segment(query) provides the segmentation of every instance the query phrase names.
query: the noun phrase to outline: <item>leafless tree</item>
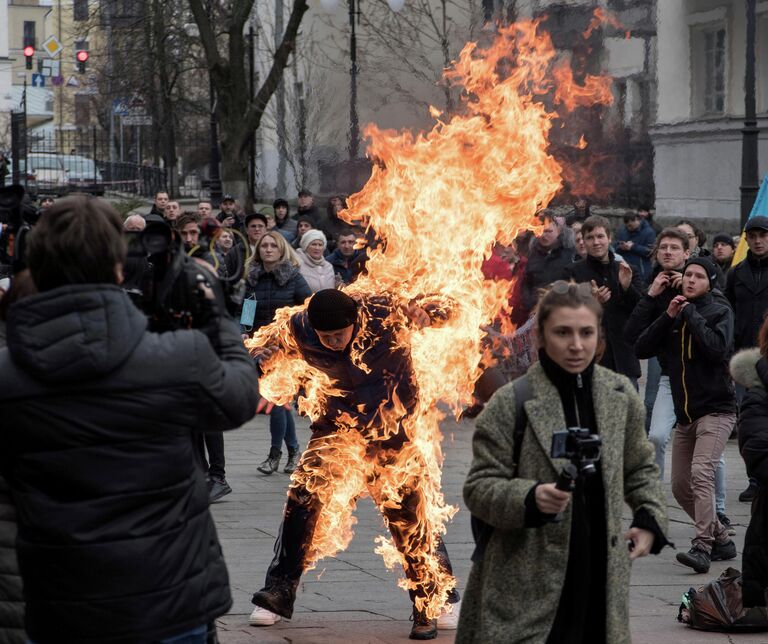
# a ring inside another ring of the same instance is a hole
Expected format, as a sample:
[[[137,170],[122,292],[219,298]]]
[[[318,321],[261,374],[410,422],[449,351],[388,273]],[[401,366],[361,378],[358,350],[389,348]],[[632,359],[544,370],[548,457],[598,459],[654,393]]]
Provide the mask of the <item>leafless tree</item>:
[[[306,0],[293,0],[291,11],[281,40],[274,52],[270,69],[253,98],[248,90],[249,78],[246,57],[247,50],[245,28],[253,9],[254,0],[189,0],[189,5],[199,30],[200,38],[216,97],[215,110],[219,125],[222,163],[222,178],[225,190],[245,200],[248,192],[248,149],[251,138],[260,125],[269,101],[278,87],[291,54],[295,48],[298,31],[304,14],[308,8]]]

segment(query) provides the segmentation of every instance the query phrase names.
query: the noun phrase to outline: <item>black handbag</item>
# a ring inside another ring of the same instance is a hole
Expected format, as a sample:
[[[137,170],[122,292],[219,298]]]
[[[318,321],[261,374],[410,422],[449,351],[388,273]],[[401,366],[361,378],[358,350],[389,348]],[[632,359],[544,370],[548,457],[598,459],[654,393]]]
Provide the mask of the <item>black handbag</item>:
[[[512,384],[515,396],[515,424],[513,436],[513,478],[517,476],[523,439],[527,422],[527,416],[523,404],[532,397],[530,384],[526,374],[517,379]],[[471,527],[475,545],[471,559],[473,563],[478,563],[483,559],[487,545],[492,535],[494,527],[471,514]]]

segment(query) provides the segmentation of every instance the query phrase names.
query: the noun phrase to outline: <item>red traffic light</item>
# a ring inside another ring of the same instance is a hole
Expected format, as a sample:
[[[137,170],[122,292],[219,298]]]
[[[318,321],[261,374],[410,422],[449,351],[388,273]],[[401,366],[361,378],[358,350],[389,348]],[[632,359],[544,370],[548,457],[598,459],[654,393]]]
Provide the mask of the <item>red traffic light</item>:
[[[76,57],[77,61],[81,63],[84,63],[88,60],[89,56],[89,52],[85,50],[80,50],[76,52]]]
[[[29,45],[24,47],[23,52],[25,57],[29,58],[33,57],[35,53],[35,49],[33,46]]]

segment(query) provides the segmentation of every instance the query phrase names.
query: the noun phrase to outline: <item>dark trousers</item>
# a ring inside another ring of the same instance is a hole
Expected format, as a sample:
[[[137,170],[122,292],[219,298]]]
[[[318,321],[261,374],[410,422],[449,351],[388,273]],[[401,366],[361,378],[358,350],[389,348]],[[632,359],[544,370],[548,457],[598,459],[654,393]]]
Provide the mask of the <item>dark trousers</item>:
[[[225,461],[223,432],[208,432],[203,434],[199,433],[195,435],[196,446],[201,463],[209,478],[213,478],[221,480],[225,480]],[[208,457],[206,459],[206,448]]]
[[[434,597],[441,572],[452,576],[452,568],[445,545],[439,535],[424,524],[422,508],[425,498],[421,486],[425,485],[423,476],[399,477],[396,491],[390,487],[393,465],[418,456],[412,443],[390,439],[385,442],[367,442],[355,431],[337,434],[314,432],[294,475],[281,525],[274,549],[275,555],[266,575],[265,589],[287,584],[295,589],[303,572],[323,557],[332,555],[346,547],[352,538],[352,513],[359,494],[368,492],[384,518],[404,567],[406,576],[413,586],[409,593],[412,599]],[[453,590],[446,594],[445,602],[455,603],[460,596]],[[342,521],[332,522],[328,521],[332,513]],[[431,540],[431,548],[417,547]],[[386,499],[382,493],[383,487],[387,489]],[[334,505],[331,513],[326,503]]]

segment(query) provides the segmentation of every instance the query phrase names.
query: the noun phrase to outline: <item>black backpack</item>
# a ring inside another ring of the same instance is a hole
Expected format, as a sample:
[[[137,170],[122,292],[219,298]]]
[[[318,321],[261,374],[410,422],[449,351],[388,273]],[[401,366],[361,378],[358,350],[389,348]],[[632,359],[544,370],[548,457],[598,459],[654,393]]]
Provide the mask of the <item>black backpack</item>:
[[[527,374],[513,381],[512,385],[515,395],[515,424],[513,436],[513,477],[517,476],[523,439],[527,422],[527,417],[523,404],[533,396]],[[494,528],[474,515],[471,515],[471,527],[475,544],[475,548],[471,558],[473,563],[481,562],[493,532]]]

